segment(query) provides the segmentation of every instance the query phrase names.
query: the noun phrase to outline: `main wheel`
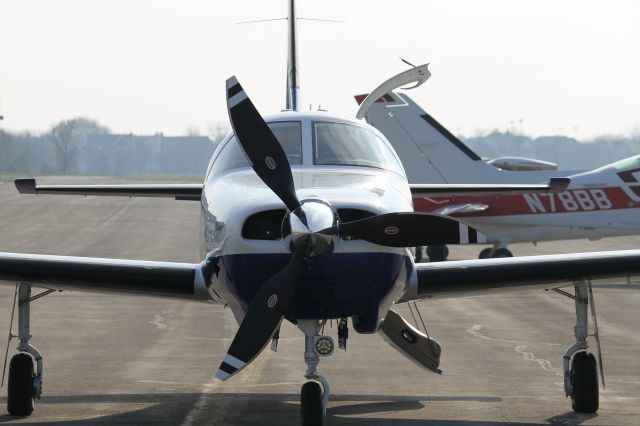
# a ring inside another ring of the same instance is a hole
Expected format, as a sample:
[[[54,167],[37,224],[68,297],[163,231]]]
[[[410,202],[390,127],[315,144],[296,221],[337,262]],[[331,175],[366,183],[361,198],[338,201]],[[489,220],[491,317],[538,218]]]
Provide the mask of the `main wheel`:
[[[573,385],[572,407],[574,411],[581,413],[594,413],[598,410],[599,404],[599,391],[597,367],[597,363],[593,354],[586,352],[579,352],[574,355],[570,372],[572,377]]]
[[[513,257],[513,255],[508,249],[504,248],[498,248],[498,249],[494,251],[491,257],[494,258],[500,258]]]
[[[479,256],[479,259],[486,259],[491,257],[492,248],[486,248],[480,251],[478,258]]]
[[[322,426],[324,417],[322,399],[322,391],[320,386],[317,382],[309,381],[302,386],[301,393],[301,418],[303,426]]]
[[[421,263],[423,258],[423,253],[424,247],[420,246],[416,246],[415,249],[415,263]]]
[[[31,356],[25,353],[20,353],[13,356],[10,363],[9,369],[8,386],[7,405],[8,413],[15,416],[28,416],[33,412],[34,406],[33,400],[34,392],[33,386],[34,370],[33,360]]]
[[[433,245],[427,247],[426,252],[429,258],[430,262],[437,262],[446,260],[448,256],[449,252],[447,245]]]

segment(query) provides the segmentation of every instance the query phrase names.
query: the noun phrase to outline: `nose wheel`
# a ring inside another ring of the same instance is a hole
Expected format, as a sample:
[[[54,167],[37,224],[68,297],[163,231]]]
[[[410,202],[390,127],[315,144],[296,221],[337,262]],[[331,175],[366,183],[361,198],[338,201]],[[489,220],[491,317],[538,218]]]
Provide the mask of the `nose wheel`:
[[[301,415],[302,425],[307,426],[321,426],[323,423],[324,412],[323,403],[323,394],[320,384],[314,381],[309,381],[302,386],[301,393]]]

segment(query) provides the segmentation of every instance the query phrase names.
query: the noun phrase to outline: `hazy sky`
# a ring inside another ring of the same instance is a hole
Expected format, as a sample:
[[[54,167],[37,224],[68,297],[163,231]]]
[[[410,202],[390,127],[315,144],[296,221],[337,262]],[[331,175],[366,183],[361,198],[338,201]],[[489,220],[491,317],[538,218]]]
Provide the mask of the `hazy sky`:
[[[467,135],[515,126],[532,135],[564,133],[584,138],[602,134],[640,133],[640,1],[533,0],[442,0],[438,1],[416,0],[299,0],[300,16],[346,20],[345,24],[299,21],[299,53],[303,104],[351,115],[358,109],[351,95],[367,92],[392,75],[406,69],[399,56],[418,64],[431,62],[432,79],[410,95],[454,133]],[[238,21],[286,16],[286,0],[185,1],[137,0],[0,0],[0,101],[6,129],[43,131],[59,120],[80,115],[96,119],[116,132],[182,134],[195,127],[205,134],[210,123],[228,123],[224,94],[224,79],[235,73],[262,114],[280,110],[284,105],[286,56],[286,22],[238,25]]]

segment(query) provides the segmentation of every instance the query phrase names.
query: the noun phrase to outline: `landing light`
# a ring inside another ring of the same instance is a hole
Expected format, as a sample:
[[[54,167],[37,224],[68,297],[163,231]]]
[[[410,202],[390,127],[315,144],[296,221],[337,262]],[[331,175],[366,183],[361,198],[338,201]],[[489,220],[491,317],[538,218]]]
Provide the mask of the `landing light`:
[[[314,346],[317,353],[321,356],[328,356],[332,354],[334,350],[334,346],[333,339],[329,336],[317,336],[315,342]]]

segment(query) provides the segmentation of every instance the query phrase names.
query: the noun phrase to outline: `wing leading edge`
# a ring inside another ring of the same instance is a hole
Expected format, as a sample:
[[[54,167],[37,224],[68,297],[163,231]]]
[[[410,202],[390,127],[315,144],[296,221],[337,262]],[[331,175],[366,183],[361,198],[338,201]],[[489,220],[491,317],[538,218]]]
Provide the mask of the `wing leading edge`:
[[[200,264],[79,257],[8,253],[0,253],[0,284],[14,285],[18,282],[55,290],[76,290],[98,292],[125,293],[191,300],[213,300],[206,288],[208,266],[206,261]]]
[[[416,264],[416,278],[412,283],[411,290],[403,301],[442,296],[448,297],[473,295],[483,291],[500,291],[551,287],[555,284],[560,284],[595,279],[602,279],[640,275],[640,250],[617,251],[531,256],[508,258],[470,260]]]
[[[150,197],[159,197],[174,198],[177,200],[186,200],[199,201],[201,198],[203,184],[129,184],[97,185],[38,185],[35,178],[23,178],[15,180],[15,185],[19,193],[24,194],[82,195],[107,196]]]

